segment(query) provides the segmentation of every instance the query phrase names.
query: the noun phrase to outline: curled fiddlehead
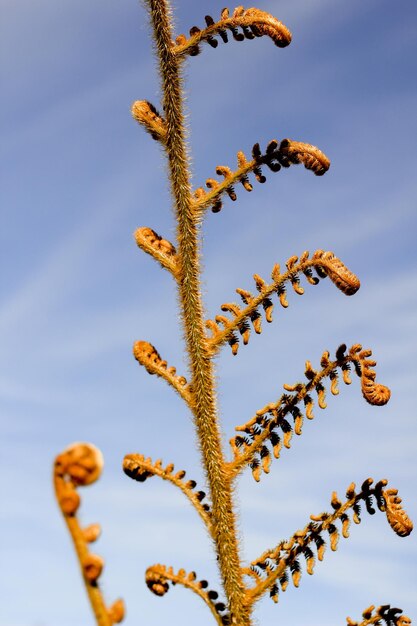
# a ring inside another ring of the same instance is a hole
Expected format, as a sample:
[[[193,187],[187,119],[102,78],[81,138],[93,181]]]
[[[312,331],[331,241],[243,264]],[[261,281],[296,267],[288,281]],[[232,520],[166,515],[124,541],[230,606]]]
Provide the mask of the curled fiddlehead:
[[[266,166],[273,172],[279,172],[282,167],[287,168],[294,164],[302,163],[317,176],[323,175],[330,168],[330,162],[326,155],[317,148],[311,145],[284,139],[280,144],[275,140],[270,141],[264,153],[262,152],[258,143],[254,144],[252,151],[252,159],[248,160],[245,154],[240,150],[237,154],[238,170],[232,171],[228,166],[217,166],[216,170],[217,176],[223,176],[223,180],[219,181],[210,177],[206,181],[207,192],[203,187],[197,188],[194,193],[193,207],[198,214],[211,206],[212,212],[219,212],[222,207],[222,196],[227,195],[234,202],[237,197],[235,189],[235,185],[240,183],[246,191],[252,191],[253,187],[249,180],[248,175],[252,172],[259,183],[267,182],[261,166]]]
[[[110,608],[105,605],[98,582],[104,567],[104,561],[102,557],[90,552],[89,545],[99,537],[101,529],[99,524],[92,524],[84,528],[80,526],[77,515],[81,500],[77,488],[92,484],[99,478],[103,467],[103,458],[99,449],[88,443],[74,443],[56,457],[54,465],[54,485],[57,500],[72,538],[80,565],[84,582],[98,626],[111,626],[122,621],[124,616],[124,603],[120,598]]]
[[[300,557],[305,560],[307,574],[313,574],[316,560],[323,561],[327,539],[333,552],[337,549],[340,534],[345,538],[349,537],[349,527],[352,519],[358,525],[361,521],[361,504],[365,505],[367,512],[372,515],[376,512],[375,506],[381,511],[386,513],[388,521],[398,535],[403,536],[391,525],[385,502],[384,490],[388,480],[382,479],[373,486],[373,478],[368,478],[363,483],[358,493],[354,482],[347,489],[345,503],[340,500],[336,492],[332,493],[331,504],[332,512],[326,512],[310,516],[310,522],[302,529],[295,532],[289,540],[280,542],[274,549],[265,551],[260,557],[254,560],[245,572],[254,579],[254,584],[248,593],[249,601],[254,603],[268,590],[271,597],[277,603],[280,591],[284,592],[291,579],[295,587],[299,586],[302,569]]]
[[[173,471],[175,470],[174,464],[170,463],[164,467],[160,459],[154,462],[150,458],[146,458],[142,455],[138,454],[130,454],[125,456],[123,463],[123,471],[131,478],[139,482],[143,482],[153,476],[157,476],[172,483],[179,488],[184,493],[203,520],[210,533],[212,534],[210,505],[205,501],[206,493],[201,490],[196,490],[197,483],[193,480],[185,480],[186,470]]]
[[[361,379],[362,394],[367,402],[374,405],[386,404],[390,397],[390,389],[375,382],[375,371],[370,368],[377,363],[369,360],[371,350],[362,350],[361,344],[354,344],[347,353],[344,343],[336,351],[335,360],[331,360],[329,352],[325,351],[321,357],[321,370],[314,370],[309,360],[306,364],[305,375],[307,382],[284,386],[285,393],[274,403],[268,404],[261,409],[246,423],[235,428],[240,433],[229,441],[235,457],[230,466],[230,471],[235,475],[241,471],[246,464],[250,466],[255,479],[259,482],[262,472],[269,473],[272,457],[279,458],[282,446],[290,449],[292,434],[301,435],[304,418],[313,419],[313,393],[317,395],[318,406],[322,409],[326,408],[326,391],[323,380],[329,378],[331,394],[335,395],[339,394],[338,383],[340,373],[345,384],[351,384],[350,371],[353,364],[356,375]],[[304,404],[304,412],[299,406]],[[293,420],[293,426],[289,420]]]
[[[314,285],[318,284],[320,278],[328,276],[338,289],[346,295],[353,295],[360,288],[360,281],[333,253],[317,250],[310,259],[308,250],[304,252],[300,257],[294,256],[287,260],[286,265],[287,271],[282,274],[278,263],[274,267],[271,275],[273,282],[268,284],[257,273],[253,276],[258,294],[253,294],[249,291],[242,289],[235,289],[245,305],[243,308],[234,303],[224,303],[221,307],[222,311],[229,313],[233,316],[217,315],[214,320],[208,320],[205,325],[212,331],[212,335],[208,340],[208,345],[212,352],[217,351],[223,343],[228,342],[234,355],[238,353],[239,345],[238,331],[242,337],[244,346],[248,343],[251,330],[250,321],[257,335],[262,331],[260,307],[264,310],[266,322],[271,322],[274,305],[271,296],[276,294],[282,307],[288,307],[288,301],[286,295],[286,283],[290,283],[294,291],[299,295],[304,294],[304,288],[300,284],[300,274],[304,275],[308,283]],[[313,276],[314,269],[318,276]]]
[[[285,139],[281,141],[280,148],[280,164],[287,168],[290,164],[304,164],[305,168],[312,171],[317,176],[321,176],[325,174],[329,168],[330,163],[326,156],[316,147],[310,144],[293,141],[289,139]]]
[[[136,341],[133,347],[133,354],[138,363],[145,367],[149,374],[158,376],[166,380],[190,406],[191,400],[191,396],[189,386],[185,377],[176,375],[176,368],[172,366],[168,367],[166,361],[162,360],[157,350],[150,343],[142,341]]]
[[[382,496],[384,500],[384,506],[388,521],[390,525],[396,534],[402,537],[408,536],[413,531],[413,523],[404,510],[401,505],[402,500],[398,495],[398,489],[388,489],[382,492]]]
[[[173,244],[159,235],[152,229],[148,227],[141,227],[136,230],[134,234],[135,240],[139,248],[150,254],[153,258],[159,262],[161,266],[168,270],[175,276],[177,276],[178,271],[176,259],[176,249]]]
[[[206,27],[201,29],[196,26],[192,27],[189,32],[189,38],[182,34],[177,37],[172,51],[178,56],[196,56],[201,52],[200,43],[205,42],[213,48],[217,48],[218,40],[214,37],[219,36],[224,43],[228,42],[228,30],[232,35],[234,40],[239,41],[246,39],[250,40],[256,37],[269,36],[275,45],[281,48],[288,46],[291,41],[291,34],[287,27],[270,14],[257,8],[251,8],[245,9],[240,5],[230,14],[229,9],[223,8],[220,19],[216,23],[210,15],[205,16]]]
[[[134,119],[144,127],[147,132],[151,135],[153,139],[157,140],[163,143],[165,142],[166,134],[166,122],[154,106],[149,102],[145,100],[140,101],[135,101],[131,108],[131,112]]]
[[[225,603],[218,600],[218,592],[208,589],[208,582],[205,580],[197,580],[197,576],[195,572],[188,573],[183,569],[178,570],[176,574],[172,567],[167,567],[164,565],[156,564],[149,567],[146,571],[145,577],[146,583],[151,592],[158,596],[162,596],[169,591],[169,582],[173,585],[180,584],[196,593],[207,605],[210,609],[217,622],[221,626],[225,626],[231,623],[230,618]]]

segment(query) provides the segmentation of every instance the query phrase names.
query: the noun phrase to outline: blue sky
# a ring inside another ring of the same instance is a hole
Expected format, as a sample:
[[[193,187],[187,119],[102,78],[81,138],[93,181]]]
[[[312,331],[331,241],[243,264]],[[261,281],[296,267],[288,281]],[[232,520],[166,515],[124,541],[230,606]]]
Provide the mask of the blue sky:
[[[94,624],[66,531],[53,500],[50,471],[54,456],[73,441],[90,440],[103,450],[106,465],[102,480],[83,492],[82,521],[102,523],[104,533],[94,549],[106,559],[103,587],[107,602],[123,595],[129,608],[125,624],[210,624],[211,615],[199,599],[177,587],[161,600],[150,594],[142,580],[147,565],[159,562],[196,571],[218,588],[215,561],[198,517],[174,488],[155,479],[142,485],[129,481],[119,469],[124,453],[137,452],[174,462],[203,484],[191,419],[169,387],[137,367],[130,350],[135,339],[149,340],[179,372],[186,372],[174,286],[168,275],[136,248],[131,234],[139,226],[149,226],[171,240],[175,229],[161,149],[131,119],[129,108],[134,99],[147,99],[159,106],[159,88],[144,8],[133,1],[1,0],[2,101],[1,280],[0,329],[3,358],[0,376],[2,493],[0,586],[5,594],[0,609],[0,626],[89,626]],[[258,485],[245,473],[237,492],[244,557],[250,560],[306,524],[310,514],[327,510],[333,489],[342,494],[351,481],[386,477],[400,492],[410,516],[417,520],[415,387],[417,382],[416,133],[417,7],[410,0],[386,1],[281,0],[259,3],[259,8],[272,12],[293,31],[292,45],[281,51],[265,39],[208,47],[187,63],[187,108],[195,187],[214,175],[216,164],[235,165],[237,151],[285,137],[318,145],[333,162],[325,177],[317,178],[300,166],[270,176],[250,194],[238,189],[238,202],[225,201],[221,214],[208,214],[203,226],[204,294],[208,318],[218,314],[221,302],[233,300],[235,287],[250,289],[255,271],[267,280],[273,265],[305,250],[332,249],[361,280],[361,290],[347,299],[327,280],[306,289],[303,298],[290,293],[288,311],[275,306],[275,320],[233,358],[227,347],[218,358],[219,399],[225,440],[261,406],[278,398],[284,385],[301,379],[306,358],[318,365],[323,350],[358,342],[374,350],[379,381],[393,389],[388,406],[377,409],[364,403],[357,380],[329,402]],[[369,604],[391,603],[416,617],[417,547],[415,533],[405,540],[393,535],[383,515],[364,516],[362,524],[317,566],[314,577],[304,575],[299,589],[289,588],[277,607],[266,597],[255,614],[262,626],[276,624],[320,626],[344,624],[347,614],[356,619]],[[224,4],[177,0],[177,34],[202,24],[207,11],[217,19]]]

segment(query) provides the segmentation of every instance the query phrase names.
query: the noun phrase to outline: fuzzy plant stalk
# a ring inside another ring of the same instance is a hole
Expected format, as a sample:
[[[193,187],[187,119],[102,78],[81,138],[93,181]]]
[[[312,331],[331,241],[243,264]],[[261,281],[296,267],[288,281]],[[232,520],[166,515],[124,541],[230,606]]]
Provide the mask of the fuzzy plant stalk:
[[[206,490],[196,490],[196,481],[185,479],[186,472],[136,453],[125,455],[123,471],[139,483],[155,475],[179,488],[195,508],[212,540],[219,566],[225,600],[219,601],[217,592],[210,590],[205,579],[198,580],[196,573],[157,564],[148,568],[145,577],[149,589],[158,596],[164,595],[171,585],[181,584],[195,593],[207,604],[218,625],[252,626],[255,604],[267,593],[275,603],[291,582],[299,587],[303,562],[308,574],[313,574],[317,561],[323,560],[326,542],[336,551],[340,536],[348,538],[351,521],[361,523],[361,506],[369,513],[384,512],[391,528],[401,537],[409,536],[413,526],[402,506],[397,489],[387,488],[387,480],[365,479],[359,488],[351,482],[343,500],[333,491],[329,511],[312,515],[305,526],[245,565],[240,554],[234,494],[236,478],[249,467],[256,482],[270,471],[272,460],[279,458],[282,450],[291,447],[293,435],[301,436],[304,419],[313,420],[315,406],[326,409],[326,383],[333,395],[339,395],[339,380],[349,386],[352,372],[358,376],[363,398],[372,405],[384,405],[390,400],[390,390],[377,382],[372,352],[359,344],[338,346],[333,356],[327,350],[322,353],[317,367],[306,361],[303,381],[284,385],[284,394],[261,408],[243,424],[236,427],[236,434],[230,439],[230,456],[224,450],[216,400],[215,358],[222,347],[229,345],[234,356],[249,340],[253,330],[258,335],[262,329],[262,311],[267,322],[271,322],[275,296],[283,309],[288,307],[288,287],[301,296],[304,292],[301,279],[314,286],[327,277],[343,295],[352,296],[359,290],[360,281],[333,252],[321,250],[290,257],[283,271],[277,263],[272,269],[270,283],[255,273],[253,290],[235,289],[243,304],[225,302],[214,319],[206,319],[202,300],[200,257],[202,223],[209,208],[215,213],[221,210],[224,199],[237,200],[236,185],[252,192],[249,175],[262,184],[266,179],[262,168],[277,172],[300,163],[317,176],[325,174],[331,164],[325,154],[313,145],[287,139],[270,141],[264,151],[255,143],[249,159],[241,150],[237,154],[237,169],[216,166],[217,179],[208,177],[204,186],[193,191],[184,117],[182,67],[188,57],[197,56],[204,44],[216,48],[220,40],[227,44],[229,37],[239,41],[268,37],[280,49],[291,43],[291,32],[272,15],[256,8],[223,9],[218,22],[207,14],[204,28],[192,27],[188,35],[174,36],[169,0],[144,0],[148,10],[159,64],[163,115],[149,102],[143,100],[133,103],[132,116],[161,144],[167,159],[177,229],[175,246],[148,227],[140,227],[135,234],[136,244],[169,272],[176,283],[188,364],[189,382],[164,360],[152,344],[142,340],[133,345],[134,358],[151,374],[162,378],[177,392],[192,413],[206,481]],[[91,554],[87,545],[98,536],[97,524],[83,530],[76,517],[80,502],[76,487],[92,483],[100,472],[100,454],[91,444],[74,444],[57,457],[54,468],[54,479],[57,498],[72,538],[98,626],[109,626],[124,619],[124,605],[120,599],[107,609],[101,594],[98,580],[104,564],[101,558]],[[412,622],[401,610],[387,605],[365,609],[360,623],[347,617],[348,625],[384,624],[388,626],[407,626]]]
[[[200,217],[193,204],[190,180],[190,167],[185,140],[185,128],[183,110],[183,89],[181,71],[181,60],[172,47],[173,37],[170,8],[166,0],[149,0],[148,3],[156,42],[163,93],[163,106],[166,118],[166,135],[165,144],[169,165],[171,186],[177,220],[178,264],[177,282],[180,299],[181,316],[184,326],[191,378],[192,398],[191,405],[211,497],[215,544],[226,595],[229,600],[231,613],[245,626],[250,624],[248,607],[244,603],[245,591],[242,577],[238,546],[236,524],[232,494],[231,475],[227,472],[217,414],[213,361],[207,341],[201,297],[201,278],[199,240],[199,227]]]

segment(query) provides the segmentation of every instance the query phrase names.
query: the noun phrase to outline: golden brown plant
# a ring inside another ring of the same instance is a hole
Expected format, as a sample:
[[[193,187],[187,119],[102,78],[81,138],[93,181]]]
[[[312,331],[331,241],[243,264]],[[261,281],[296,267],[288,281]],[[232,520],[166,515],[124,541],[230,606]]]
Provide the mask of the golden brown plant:
[[[312,420],[315,401],[321,410],[326,408],[326,380],[333,395],[339,394],[339,378],[350,385],[352,369],[359,378],[364,399],[372,405],[385,405],[390,399],[390,390],[377,382],[371,350],[364,350],[360,344],[338,346],[333,360],[328,351],[323,352],[317,370],[309,360],[305,363],[304,382],[284,385],[284,392],[277,400],[266,405],[242,425],[236,427],[237,434],[230,440],[232,456],[229,460],[223,447],[216,398],[214,359],[223,345],[229,344],[234,356],[238,352],[240,336],[244,345],[248,343],[252,329],[259,334],[262,329],[262,309],[267,322],[271,322],[275,293],[282,308],[288,307],[287,286],[302,296],[301,276],[312,286],[327,276],[343,295],[353,296],[361,286],[359,280],[334,253],[317,250],[310,256],[308,251],[286,260],[286,270],[282,273],[278,263],[272,268],[270,284],[255,273],[253,292],[241,288],[235,289],[244,305],[228,302],[221,305],[222,314],[206,321],[201,290],[201,225],[207,209],[218,213],[226,196],[236,202],[236,185],[241,184],[246,191],[253,191],[249,176],[261,183],[267,181],[262,168],[275,172],[300,162],[317,176],[325,174],[331,164],[325,154],[310,144],[288,139],[270,141],[264,150],[255,142],[249,158],[240,150],[237,154],[237,170],[218,165],[215,172],[220,179],[208,178],[204,187],[193,190],[184,122],[182,68],[188,56],[197,56],[205,43],[214,48],[231,37],[239,41],[268,36],[279,49],[291,43],[291,32],[273,16],[257,8],[223,9],[218,21],[207,15],[205,28],[192,27],[188,35],[174,36],[169,0],[146,0],[158,57],[162,90],[161,115],[153,104],[144,100],[133,103],[132,115],[163,148],[167,161],[177,228],[174,244],[163,238],[150,227],[140,227],[135,234],[136,244],[170,272],[176,284],[188,363],[187,379],[166,362],[151,343],[142,339],[133,345],[134,357],[148,372],[164,379],[179,395],[192,413],[206,481],[205,490],[197,490],[195,480],[185,479],[186,472],[138,454],[128,454],[123,461],[124,472],[139,483],[157,475],[181,490],[197,511],[211,537],[218,562],[224,593],[224,601],[192,572],[156,564],[146,570],[146,584],[155,595],[163,596],[171,585],[180,584],[193,591],[208,605],[217,623],[251,626],[254,605],[267,592],[276,603],[289,584],[299,587],[303,566],[311,576],[317,560],[322,561],[327,543],[336,551],[340,535],[347,539],[351,521],[360,524],[361,504],[371,515],[378,509],[386,514],[388,523],[397,535],[404,537],[411,533],[413,525],[402,507],[396,489],[387,489],[387,480],[366,479],[358,490],[351,482],[344,501],[333,491],[329,511],[310,516],[306,526],[247,564],[241,559],[234,492],[236,478],[249,466],[256,481],[271,470],[272,457],[279,458],[282,447],[290,448],[293,434],[301,436],[304,418]],[[123,619],[123,604],[118,600],[109,610],[105,607],[98,585],[104,560],[88,551],[88,544],[98,536],[97,524],[81,530],[76,515],[80,500],[76,487],[92,483],[99,476],[102,462],[100,453],[90,444],[75,444],[56,458],[54,475],[57,498],[74,542],[87,589],[98,625],[107,626]],[[361,626],[385,622],[387,626],[405,626],[411,623],[401,610],[387,606],[365,609],[360,625],[348,618],[348,625]]]
[[[81,443],[74,443],[56,457],[54,467],[54,484],[56,497],[71,536],[79,562],[83,579],[98,626],[111,626],[122,621],[124,616],[124,602],[119,599],[112,606],[107,607],[104,602],[98,582],[104,566],[104,560],[99,556],[89,551],[89,544],[97,540],[100,535],[101,529],[99,524],[95,523],[83,528],[81,527],[77,518],[77,514],[81,501],[77,488],[92,484],[99,478],[103,465],[103,458],[101,453],[93,444]]]

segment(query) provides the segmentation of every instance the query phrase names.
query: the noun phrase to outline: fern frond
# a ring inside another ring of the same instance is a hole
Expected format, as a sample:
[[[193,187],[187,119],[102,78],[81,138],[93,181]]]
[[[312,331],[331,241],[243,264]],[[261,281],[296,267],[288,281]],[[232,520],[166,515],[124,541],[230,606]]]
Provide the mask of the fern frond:
[[[326,408],[326,391],[323,382],[327,377],[331,381],[330,390],[333,395],[338,395],[338,369],[342,374],[342,378],[345,384],[350,384],[350,368],[353,363],[355,373],[360,377],[362,393],[367,402],[374,405],[381,405],[387,403],[390,397],[390,389],[375,382],[376,372],[371,368],[377,363],[368,359],[372,352],[368,350],[362,350],[361,344],[354,344],[346,354],[346,345],[341,345],[336,352],[336,359],[332,361],[328,351],[324,352],[321,359],[321,369],[317,371],[313,369],[311,363],[307,360],[305,374],[307,382],[284,386],[285,393],[274,403],[268,404],[261,409],[246,423],[235,428],[241,433],[230,440],[235,459],[229,465],[231,473],[237,475],[245,465],[249,465],[252,469],[255,480],[259,481],[262,470],[268,474],[272,453],[275,458],[279,458],[282,445],[290,449],[292,434],[301,435],[304,416],[299,406],[303,402],[305,409],[305,415],[309,420],[314,418],[312,411],[314,404],[312,394],[316,393],[318,406],[322,409]],[[293,427],[289,422],[287,418],[293,418]]]
[[[167,130],[166,127],[166,122],[154,106],[149,101],[144,100],[142,101],[135,101],[131,108],[131,112],[134,119],[144,127],[147,132],[151,135],[153,139],[160,141],[164,144],[166,137]]]
[[[81,502],[77,489],[94,483],[100,476],[103,468],[103,457],[99,449],[91,444],[85,443],[74,443],[56,457],[54,465],[54,484],[56,497],[72,539],[79,562],[84,582],[98,626],[110,626],[123,620],[125,611],[123,602],[120,598],[111,607],[106,607],[101,592],[98,582],[104,567],[104,562],[103,558],[89,551],[89,544],[95,541],[99,537],[101,529],[99,524],[92,524],[84,528],[81,527],[77,518],[77,512]]]
[[[233,172],[228,166],[217,166],[216,170],[217,176],[223,176],[223,180],[219,181],[211,178],[206,180],[207,191],[201,187],[194,192],[193,208],[199,213],[211,206],[212,212],[219,212],[222,207],[222,195],[227,194],[233,202],[237,198],[234,185],[240,183],[248,191],[252,191],[253,187],[248,178],[248,174],[253,173],[257,181],[261,183],[267,182],[261,167],[265,165],[273,172],[278,172],[282,167],[287,168],[294,164],[304,163],[305,167],[318,176],[322,175],[330,168],[330,162],[326,155],[317,148],[311,145],[284,139],[280,144],[275,140],[270,141],[263,154],[258,143],[254,144],[252,151],[252,159],[248,160],[244,153],[240,151],[237,155],[238,169]]]
[[[402,609],[393,607],[389,605],[383,605],[376,608],[373,604],[362,613],[363,620],[359,622],[353,620],[349,617],[346,618],[348,626],[361,626],[380,625],[383,621],[386,626],[410,626],[412,622],[410,618],[402,613]]]
[[[262,306],[267,322],[272,322],[272,313],[274,305],[270,297],[276,292],[282,307],[288,307],[288,302],[286,298],[286,283],[289,282],[296,293],[301,296],[305,291],[300,285],[300,274],[304,274],[309,283],[315,285],[319,282],[319,278],[312,275],[313,268],[321,278],[328,276],[340,291],[346,295],[353,295],[360,288],[360,280],[331,252],[317,250],[310,259],[308,250],[304,252],[300,258],[294,256],[287,260],[285,273],[281,273],[279,264],[274,265],[271,276],[274,282],[267,284],[257,273],[253,276],[258,294],[255,295],[246,290],[236,289],[246,307],[242,308],[233,303],[224,303],[221,307],[222,311],[233,314],[231,318],[222,315],[216,316],[215,320],[207,320],[206,325],[213,333],[212,337],[208,339],[208,346],[213,353],[219,349],[222,344],[229,342],[234,355],[238,353],[239,341],[236,332],[241,334],[244,346],[248,343],[250,335],[250,320],[256,333],[261,333],[261,314],[258,309]]]
[[[231,32],[234,39],[240,41],[257,37],[267,36],[271,38],[275,45],[281,48],[288,46],[291,41],[291,34],[287,27],[270,14],[257,8],[249,8],[245,10],[242,6],[238,6],[231,15],[226,7],[221,13],[221,19],[216,23],[210,15],[205,16],[206,28],[201,29],[196,26],[192,27],[189,32],[189,38],[182,34],[177,37],[172,51],[179,57],[187,55],[196,56],[201,52],[199,43],[206,42],[213,48],[217,48],[218,42],[214,37],[219,36],[225,44],[229,41],[227,31]]]
[[[219,625],[227,625],[231,623],[229,615],[225,603],[218,601],[218,592],[208,589],[208,582],[205,580],[197,580],[197,576],[195,572],[188,573],[183,569],[178,570],[176,574],[172,567],[167,567],[160,564],[156,564],[146,569],[145,579],[148,587],[156,596],[162,596],[169,591],[169,582],[173,585],[180,584],[186,588],[190,589],[200,597],[207,604],[216,620]]]
[[[159,376],[167,381],[191,407],[192,398],[189,386],[185,377],[176,375],[176,368],[172,366],[167,368],[167,362],[162,360],[159,354],[152,344],[142,341],[136,341],[133,347],[133,353],[135,358],[139,364],[143,365],[149,374]]]
[[[139,248],[151,255],[154,259],[160,263],[162,267],[170,271],[175,277],[178,275],[178,271],[176,255],[176,248],[172,243],[158,235],[154,230],[148,227],[142,227],[135,230],[134,237]]]
[[[164,467],[160,459],[154,462],[150,457],[146,458],[142,455],[138,454],[130,454],[125,456],[123,463],[123,471],[131,478],[139,482],[143,482],[147,479],[153,476],[157,476],[172,483],[184,493],[196,510],[204,522],[210,533],[212,533],[210,505],[204,501],[206,496],[205,491],[195,490],[197,483],[193,480],[184,480],[186,473],[185,469],[174,472],[174,464],[171,463]]]
[[[282,541],[274,549],[266,551],[257,559],[252,562],[251,566],[260,574],[261,580],[257,581],[254,587],[248,591],[249,603],[257,601],[268,589],[277,602],[279,587],[285,592],[290,577],[295,587],[299,585],[301,573],[300,557],[304,557],[307,565],[307,573],[313,574],[315,559],[312,549],[315,545],[318,561],[323,560],[327,539],[332,551],[336,551],[340,534],[346,539],[349,535],[350,514],[356,524],[360,524],[360,502],[364,503],[369,514],[375,513],[373,506],[374,502],[378,509],[386,513],[389,522],[391,526],[384,496],[387,480],[381,480],[372,487],[374,479],[368,478],[363,483],[358,494],[354,483],[349,486],[346,493],[346,501],[342,502],[334,491],[331,500],[332,513],[324,512],[318,515],[310,515],[310,521],[302,530],[298,530],[288,541]],[[398,535],[402,535],[394,528]]]

